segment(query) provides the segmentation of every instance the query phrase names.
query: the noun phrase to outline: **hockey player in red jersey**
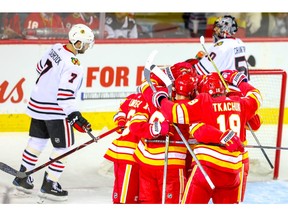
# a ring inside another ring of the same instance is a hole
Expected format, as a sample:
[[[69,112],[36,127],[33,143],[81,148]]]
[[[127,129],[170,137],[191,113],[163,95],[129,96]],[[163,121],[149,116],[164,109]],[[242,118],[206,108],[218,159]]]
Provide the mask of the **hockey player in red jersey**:
[[[224,80],[227,84],[229,87],[229,92],[226,94],[229,96],[240,96],[240,97],[244,96],[241,91],[237,90],[235,92],[235,89],[239,89],[238,86],[243,80],[247,81],[246,76],[242,73],[240,73],[236,70],[225,70],[220,72]],[[243,167],[240,175],[242,187],[239,190],[239,196],[242,203],[244,200],[249,169],[249,153],[247,149],[245,147],[245,151],[243,152],[242,159]],[[258,130],[262,124],[262,120],[260,115],[256,112],[254,116],[253,116],[248,120],[246,126],[245,124],[246,132],[252,128],[253,132]],[[247,146],[246,134],[247,133],[243,134],[243,144]],[[248,126],[249,124],[250,128]]]
[[[140,106],[132,118],[130,126],[130,131],[138,135],[141,139],[134,153],[134,156],[139,165],[139,203],[146,204],[158,204],[162,203],[171,204],[179,204],[182,196],[186,180],[186,160],[187,150],[185,146],[181,144],[177,144],[172,141],[181,140],[171,124],[166,121],[161,112],[154,107],[150,99],[145,106]],[[176,99],[181,101],[180,94],[185,96],[186,97],[191,97],[196,87],[196,81],[191,73],[184,73],[185,79],[181,79],[181,72],[179,67],[177,70],[178,76],[175,81],[175,91],[179,93]],[[188,140],[189,137],[189,124],[182,124],[178,126]],[[141,90],[145,98],[148,98],[152,93],[151,88],[146,87]],[[165,140],[169,134],[169,138],[168,157],[166,162],[165,160]],[[163,176],[166,182],[166,192],[163,191]],[[164,86],[155,86],[156,89],[166,89]],[[167,174],[165,177],[165,163],[167,163]],[[164,141],[160,143],[156,141]],[[164,192],[164,200],[162,200],[163,196]],[[188,84],[184,86],[187,82]]]
[[[222,132],[218,143],[223,143],[225,147],[213,146],[204,144],[195,146],[194,152],[215,185],[216,189],[212,191],[196,164],[194,167],[186,188],[189,187],[188,194],[187,192],[182,201],[184,203],[208,203],[211,197],[214,203],[239,203],[238,192],[240,184],[239,174],[242,166],[242,154],[244,147],[242,146],[243,136],[245,136],[245,127],[246,121],[252,117],[260,106],[261,100],[261,96],[258,90],[246,82],[242,82],[238,85],[245,97],[225,97],[225,89],[217,73],[213,73],[203,78],[199,88],[204,93],[200,93],[195,99],[187,103],[174,103],[168,100],[164,92],[162,96],[159,92],[153,96],[156,106],[159,106],[161,111],[167,120],[177,123],[183,119],[191,123],[202,122],[218,128]],[[222,186],[226,186],[226,190],[218,191]],[[236,133],[240,138],[237,139]],[[218,177],[222,174],[221,178]]]
[[[75,140],[73,127],[81,132],[91,131],[91,125],[82,115],[77,106],[76,96],[81,86],[83,79],[83,69],[76,55],[85,53],[87,49],[92,47],[94,43],[94,34],[90,28],[82,24],[79,24],[72,27],[69,33],[69,42],[65,44],[56,43],[49,48],[37,64],[36,71],[40,74],[31,93],[26,112],[31,118],[29,133],[30,138],[27,145],[22,155],[22,163],[20,169],[21,172],[29,171],[33,169],[38,161],[40,155],[44,150],[50,140],[53,146],[53,149],[50,155],[51,160],[69,151],[74,144]],[[61,187],[59,180],[64,170],[67,160],[67,156],[50,164],[45,172],[39,195],[39,197],[62,201],[68,199],[68,192]],[[25,178],[20,178],[16,177],[13,182],[17,189],[30,193],[34,187],[32,175]]]
[[[112,198],[114,204],[133,204],[138,203],[139,191],[139,170],[138,165],[133,157],[134,152],[140,138],[136,134],[131,132],[129,128],[130,121],[132,117],[135,113],[137,108],[146,104],[143,98],[141,93],[135,93],[128,96],[121,104],[118,111],[114,116],[114,122],[119,126],[126,127],[122,130],[117,132],[121,135],[112,142],[105,153],[104,158],[113,162],[114,166],[114,182]]]
[[[234,17],[229,15],[225,15],[220,17],[215,21],[213,31],[213,40],[214,44],[208,48],[208,52],[213,62],[213,64],[207,55],[203,57],[199,61],[195,66],[197,73],[202,75],[211,73],[215,72],[215,64],[218,71],[222,73],[222,75],[229,74],[227,83],[229,88],[229,92],[227,96],[236,94],[241,96],[241,92],[238,87],[237,83],[240,83],[244,75],[246,75],[246,78],[250,79],[249,70],[248,64],[246,58],[246,47],[244,42],[239,38],[235,38],[234,35],[238,29],[238,25]],[[246,150],[243,154],[244,172],[241,184],[243,185],[241,200],[244,201],[244,196],[246,185],[247,177],[249,169],[249,160],[248,151]],[[246,122],[250,125],[254,125],[257,124],[256,128],[259,128],[261,125],[261,119],[259,115],[258,113]],[[229,70],[230,74],[226,71]]]

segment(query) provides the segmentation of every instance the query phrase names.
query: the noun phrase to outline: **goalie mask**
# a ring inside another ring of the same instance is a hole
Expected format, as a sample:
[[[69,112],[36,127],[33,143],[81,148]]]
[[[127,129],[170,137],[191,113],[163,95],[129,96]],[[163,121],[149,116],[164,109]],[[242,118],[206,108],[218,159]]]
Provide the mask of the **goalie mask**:
[[[200,83],[199,82],[198,91],[200,93],[207,93],[211,95],[212,96],[220,94],[225,94],[225,87],[222,82],[218,74],[219,73],[212,73],[204,76],[203,77]]]
[[[238,29],[238,26],[234,16],[226,15],[222,17],[220,17],[214,22],[213,31],[213,38],[215,44],[219,39],[230,37],[236,33]]]
[[[192,75],[194,74],[189,73],[185,73],[181,75],[175,80],[175,92],[180,95],[187,96],[194,96],[194,94],[197,88],[197,84],[198,80],[197,76]]]
[[[70,30],[68,36],[69,36],[69,40],[75,49],[79,51],[80,50],[87,45],[90,47],[88,48],[92,48],[94,44],[94,34],[92,30],[87,26],[83,24],[75,24],[77,25],[73,25]],[[81,43],[81,44],[80,48],[76,48],[75,45],[79,40]]]

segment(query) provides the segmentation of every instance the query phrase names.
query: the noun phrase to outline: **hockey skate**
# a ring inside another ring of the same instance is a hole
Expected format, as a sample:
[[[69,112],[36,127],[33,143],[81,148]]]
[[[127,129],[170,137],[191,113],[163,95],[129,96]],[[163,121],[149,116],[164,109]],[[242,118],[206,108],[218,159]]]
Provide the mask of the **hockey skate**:
[[[32,192],[32,190],[34,187],[33,183],[34,179],[30,176],[25,177],[27,178],[20,178],[16,177],[13,181],[13,185],[15,185],[17,190],[21,191],[27,194],[31,194]],[[20,171],[21,172],[25,172],[26,170],[26,168],[22,165],[21,164]]]
[[[45,172],[43,183],[41,187],[40,191],[38,195],[41,198],[43,198],[55,201],[66,201],[68,198],[68,191],[62,189],[61,185],[57,182],[54,182],[48,179],[47,178],[47,172]]]

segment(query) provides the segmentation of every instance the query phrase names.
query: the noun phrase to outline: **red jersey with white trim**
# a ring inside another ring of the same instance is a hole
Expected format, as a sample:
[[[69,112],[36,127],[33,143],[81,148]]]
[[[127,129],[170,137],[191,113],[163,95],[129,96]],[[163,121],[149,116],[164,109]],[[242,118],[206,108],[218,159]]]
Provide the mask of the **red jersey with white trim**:
[[[52,46],[46,52],[38,63],[36,70],[39,74],[35,87],[33,88],[27,108],[27,113],[30,117],[43,120],[64,119],[71,113],[78,110],[76,99],[78,91],[81,86],[83,78],[83,69],[80,62],[72,52],[67,49],[65,45],[58,43]]]
[[[125,100],[120,106],[117,115],[122,115],[125,119],[126,117],[126,125],[125,123],[126,128],[123,131],[120,137],[114,140],[110,145],[104,156],[104,158],[114,162],[121,162],[121,161],[129,164],[133,164],[135,163],[135,159],[133,157],[134,152],[137,145],[140,139],[136,134],[131,132],[129,128],[131,118],[135,113],[137,108],[141,106],[146,106],[146,102],[143,98],[141,93],[136,93],[128,96]]]
[[[220,39],[207,50],[210,55],[211,59],[213,60],[219,71],[228,70],[237,70],[240,72],[244,72],[247,76],[248,72],[248,67],[246,59],[246,47],[242,40],[238,38],[230,38]],[[194,65],[197,72],[200,75],[208,74],[216,71],[213,65],[206,54],[197,64]]]
[[[223,132],[229,129],[233,130],[240,138],[244,142],[246,138],[245,134],[246,132],[245,126],[247,121],[253,116],[260,106],[262,99],[259,91],[249,84],[245,82],[242,82],[239,87],[245,96],[246,97],[230,97],[222,96],[213,98],[209,94],[203,93],[199,94],[194,100],[182,103],[174,103],[164,98],[161,103],[161,111],[168,120],[177,123],[185,123],[189,122],[191,124],[201,122],[213,126]],[[230,152],[225,148],[216,147],[202,144],[204,145],[196,145],[194,151],[200,161],[204,164],[225,171],[239,172],[242,166],[242,156],[240,152]],[[204,136],[209,136],[211,135],[204,130],[205,132]]]
[[[162,113],[157,109],[153,106],[148,106],[149,102],[144,106],[139,106],[131,120],[130,127],[130,131],[136,134],[141,138],[142,138],[138,144],[134,154],[134,157],[137,162],[151,167],[155,167],[164,166],[165,147],[165,143],[153,142],[153,140],[165,140],[166,136],[153,137],[150,131],[152,125],[154,121],[158,119],[159,122],[163,122],[165,119]],[[187,148],[182,144],[178,144],[171,142],[168,149],[168,166],[178,167],[181,168],[185,167],[185,161],[187,152]],[[170,138],[171,141],[180,141],[181,139],[178,133],[177,133],[172,125],[170,125],[169,131],[171,135]],[[177,125],[187,140],[189,137],[189,124],[183,125]],[[150,140],[147,143],[145,139]]]

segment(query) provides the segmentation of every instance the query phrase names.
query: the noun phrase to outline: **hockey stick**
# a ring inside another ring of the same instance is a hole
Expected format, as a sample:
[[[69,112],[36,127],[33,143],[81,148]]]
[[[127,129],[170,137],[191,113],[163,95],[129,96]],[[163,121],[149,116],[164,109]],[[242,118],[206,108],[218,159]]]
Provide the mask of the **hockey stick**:
[[[180,136],[186,147],[192,156],[199,168],[205,178],[207,182],[211,188],[213,190],[215,187],[213,183],[210,178],[206,172],[203,168],[200,162],[195,154],[190,147],[188,142],[185,138],[180,130],[177,126],[176,124],[173,124],[174,127]]]
[[[0,170],[1,170],[11,175],[15,176],[19,178],[25,178],[33,173],[34,173],[51,164],[54,162],[59,160],[81,149],[91,144],[92,143],[96,142],[102,138],[116,131],[122,127],[120,127],[118,126],[96,137],[92,135],[93,134],[89,132],[88,134],[92,137],[92,140],[89,141],[61,155],[39,166],[32,170],[26,172],[22,172],[18,171],[6,164],[2,162],[0,162]]]
[[[288,147],[282,147],[266,146],[251,145],[247,145],[244,147],[249,148],[260,148],[276,150],[288,150]],[[200,143],[198,142],[194,139],[190,139],[186,141],[191,145],[212,145],[214,146],[225,147],[225,144],[221,144],[207,143]],[[148,142],[158,143],[162,143],[166,142],[163,140],[145,140],[145,142],[150,143]],[[184,142],[182,141],[170,141],[171,144],[184,144]]]
[[[225,87],[227,92],[229,92],[230,91],[227,84],[226,83],[220,72],[218,68],[206,49],[204,43],[205,45],[205,40],[204,36],[201,36],[200,38],[200,42],[205,52],[208,57],[214,68],[217,72],[222,82]],[[248,127],[256,142],[259,145],[262,152],[264,156],[269,164],[272,170],[274,167],[268,156],[263,148],[260,147],[262,146],[261,144],[256,136],[249,123],[248,121],[246,124]]]
[[[166,192],[167,173],[168,167],[168,151],[169,147],[170,139],[169,135],[166,135],[165,144],[164,163],[163,177],[162,188],[162,204],[165,204]],[[148,58],[145,65],[144,72],[144,77],[147,82],[154,93],[158,92],[157,91],[150,79],[151,71],[152,70],[157,66],[153,65],[152,66],[152,61],[154,58],[156,54],[155,55],[155,51],[153,51]],[[169,84],[168,92],[172,91],[172,84],[173,83]],[[159,77],[160,74],[156,75],[158,74],[154,72],[155,75]],[[157,71],[155,72],[160,72],[158,71]],[[166,82],[165,84],[167,85]],[[171,87],[171,91],[170,89]],[[160,70],[161,72],[161,69]]]

